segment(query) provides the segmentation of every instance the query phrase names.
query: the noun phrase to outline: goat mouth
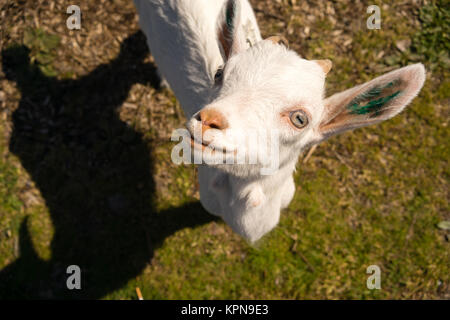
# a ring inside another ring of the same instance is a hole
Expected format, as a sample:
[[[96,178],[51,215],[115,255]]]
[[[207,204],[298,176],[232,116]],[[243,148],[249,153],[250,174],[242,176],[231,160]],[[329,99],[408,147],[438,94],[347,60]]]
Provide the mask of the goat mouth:
[[[208,147],[209,148],[207,145],[202,142],[203,143],[198,142],[198,141],[191,137],[190,139],[190,143],[191,147],[196,148],[194,149],[199,149],[203,150]]]
[[[228,153],[226,149],[217,149],[210,146],[206,144],[202,141],[201,143],[196,140],[192,137],[190,139],[190,144],[192,148],[203,151],[207,150],[213,154],[217,152],[219,153],[228,154],[236,154],[236,151],[229,152]]]

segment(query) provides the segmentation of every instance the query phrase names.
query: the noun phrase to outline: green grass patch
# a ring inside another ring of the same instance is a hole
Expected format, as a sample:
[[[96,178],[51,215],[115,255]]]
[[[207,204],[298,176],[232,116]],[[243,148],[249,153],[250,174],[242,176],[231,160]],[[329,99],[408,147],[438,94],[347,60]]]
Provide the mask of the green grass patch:
[[[342,50],[332,42],[333,22],[326,17],[315,20],[303,49],[307,58],[333,58],[334,70],[329,74],[327,88],[336,92],[371,79],[392,69],[420,61],[427,67],[427,80],[420,94],[402,114],[380,125],[343,134],[321,144],[305,165],[300,161],[294,177],[297,189],[292,204],[282,213],[279,226],[255,245],[250,245],[231,231],[225,223],[208,215],[198,204],[195,166],[175,166],[170,159],[172,143],[159,140],[158,129],[141,126],[140,117],[151,116],[144,104],[138,106],[137,116],[126,124],[118,118],[116,111],[128,96],[130,86],[119,86],[138,71],[129,72],[129,61],[113,61],[118,73],[104,66],[77,82],[70,70],[60,74],[55,67],[55,50],[61,49],[59,38],[38,29],[27,29],[23,42],[27,47],[9,46],[5,57],[16,74],[10,82],[19,82],[23,100],[14,116],[14,144],[0,139],[0,281],[0,296],[8,298],[79,298],[136,299],[135,287],[139,287],[145,299],[375,299],[448,298],[450,266],[449,232],[436,226],[449,218],[449,151],[448,102],[450,91],[448,76],[448,9],[439,0],[417,9],[422,28],[411,28],[413,16],[397,16],[395,4],[383,10],[382,30],[367,30],[356,27],[349,30],[353,43]],[[68,292],[65,288],[65,266],[76,263],[82,266],[84,292]],[[375,264],[381,268],[381,290],[368,290],[366,268]],[[175,105],[174,97],[168,90],[150,92],[169,109]],[[286,25],[300,29],[308,20],[295,16]],[[353,7],[340,1],[334,8],[342,16]],[[38,204],[30,203],[27,191],[39,189]],[[272,21],[265,29],[274,33],[282,31],[280,24]],[[411,39],[411,46],[402,51],[397,48],[398,41]],[[46,132],[38,125],[49,122],[50,131]],[[0,136],[7,134],[1,123]],[[64,109],[51,109],[62,104]],[[19,65],[25,61],[32,66]]]

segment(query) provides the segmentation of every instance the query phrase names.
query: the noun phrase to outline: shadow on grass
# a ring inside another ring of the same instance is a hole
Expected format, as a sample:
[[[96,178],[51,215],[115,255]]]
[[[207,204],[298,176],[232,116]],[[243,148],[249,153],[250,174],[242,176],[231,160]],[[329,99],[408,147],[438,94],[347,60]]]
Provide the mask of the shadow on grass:
[[[19,157],[24,168],[28,171],[46,202],[54,228],[54,234],[51,244],[51,258],[48,262],[39,258],[33,246],[25,219],[20,228],[20,258],[0,271],[0,298],[9,299],[32,298],[99,298],[125,285],[130,280],[139,275],[152,258],[155,250],[166,238],[178,230],[207,223],[215,219],[205,212],[198,202],[160,212],[156,212],[153,200],[155,188],[152,176],[153,165],[151,153],[141,134],[135,131],[119,119],[116,109],[124,102],[132,85],[136,83],[150,84],[156,88],[159,83],[154,65],[142,62],[148,53],[143,33],[137,32],[123,41],[119,56],[108,64],[99,66],[89,74],[76,80],[60,80],[44,76],[37,67],[29,62],[29,50],[23,46],[12,47],[3,52],[3,69],[8,79],[16,82],[22,95],[19,107],[13,114],[13,132],[10,144],[10,151]],[[69,265],[79,265],[82,273],[81,290],[67,290],[66,283],[68,276],[66,270]]]

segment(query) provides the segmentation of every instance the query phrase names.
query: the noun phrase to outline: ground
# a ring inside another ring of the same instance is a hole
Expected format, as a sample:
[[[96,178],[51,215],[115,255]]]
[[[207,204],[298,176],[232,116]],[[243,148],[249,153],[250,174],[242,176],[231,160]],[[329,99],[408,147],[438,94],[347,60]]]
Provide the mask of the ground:
[[[327,78],[327,96],[399,67],[418,62],[425,63],[428,78],[420,94],[402,114],[382,124],[341,135],[321,144],[309,157],[301,156],[295,173],[296,193],[292,203],[282,214],[279,226],[255,245],[251,245],[232,232],[228,226],[204,211],[198,201],[195,166],[175,166],[170,159],[172,130],[183,126],[185,119],[179,105],[170,90],[160,87],[155,65],[138,28],[136,12],[131,1],[76,1],[82,11],[81,30],[68,31],[66,24],[68,3],[64,1],[22,0],[0,0],[1,11],[0,126],[0,298],[57,298],[136,299],[136,286],[147,299],[449,299],[450,233],[443,222],[450,220],[449,195],[449,19],[450,11],[443,1],[373,2],[349,1],[252,0],[263,35],[283,34],[289,41],[290,47],[308,59],[332,59],[333,67]],[[66,290],[66,268],[74,263],[82,269],[82,290]],[[381,9],[381,30],[369,30],[366,26],[368,4],[378,4]],[[381,270],[381,290],[369,290],[366,285],[369,265],[378,265]]]

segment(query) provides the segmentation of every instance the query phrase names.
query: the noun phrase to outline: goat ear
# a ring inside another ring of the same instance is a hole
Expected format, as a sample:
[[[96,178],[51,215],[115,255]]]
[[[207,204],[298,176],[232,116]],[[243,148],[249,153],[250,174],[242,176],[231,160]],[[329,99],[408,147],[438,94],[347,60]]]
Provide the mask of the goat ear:
[[[391,72],[358,86],[333,95],[325,100],[325,110],[319,127],[320,141],[324,140],[331,136],[341,132],[377,123],[389,119],[401,112],[412,100],[419,92],[422,87],[426,77],[423,64],[414,64]]]
[[[241,5],[239,0],[227,0],[221,13],[219,16],[218,33],[218,38],[222,54],[225,61],[227,61],[232,55],[244,50],[245,50],[246,46],[245,36],[243,31],[240,26],[241,22]]]

